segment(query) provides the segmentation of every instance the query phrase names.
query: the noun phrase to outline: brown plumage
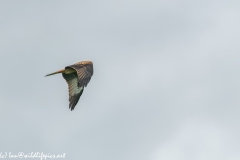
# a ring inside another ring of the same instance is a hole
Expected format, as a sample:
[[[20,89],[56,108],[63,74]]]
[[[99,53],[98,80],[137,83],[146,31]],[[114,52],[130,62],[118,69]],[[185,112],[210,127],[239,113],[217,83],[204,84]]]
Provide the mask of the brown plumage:
[[[83,92],[84,88],[85,87],[86,87],[90,80],[93,74],[93,63],[90,61],[83,61],[79,62],[69,66],[66,66],[65,69],[60,70],[47,75],[45,76],[48,76],[61,73],[68,84],[69,96],[69,107],[71,110],[72,111],[75,107],[79,100],[79,99]]]

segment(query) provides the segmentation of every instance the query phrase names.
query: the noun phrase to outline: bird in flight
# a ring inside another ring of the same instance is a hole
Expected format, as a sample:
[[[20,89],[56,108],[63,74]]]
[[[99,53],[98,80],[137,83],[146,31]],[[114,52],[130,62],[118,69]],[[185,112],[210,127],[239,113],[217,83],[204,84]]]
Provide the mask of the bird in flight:
[[[47,75],[44,77],[56,74],[62,73],[63,78],[65,79],[68,84],[69,98],[69,107],[71,110],[72,111],[75,107],[79,100],[82,94],[85,86],[86,88],[93,74],[93,65],[92,61],[81,61],[69,66],[66,66],[65,69],[60,70]]]

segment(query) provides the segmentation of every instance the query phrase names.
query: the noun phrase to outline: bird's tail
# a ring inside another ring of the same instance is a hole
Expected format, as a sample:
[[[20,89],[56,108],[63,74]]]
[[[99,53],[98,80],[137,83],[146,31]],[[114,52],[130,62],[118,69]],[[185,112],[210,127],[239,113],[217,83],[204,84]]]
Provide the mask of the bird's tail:
[[[50,74],[48,74],[44,77],[49,76],[56,74],[62,73],[66,70],[64,69],[57,71]]]

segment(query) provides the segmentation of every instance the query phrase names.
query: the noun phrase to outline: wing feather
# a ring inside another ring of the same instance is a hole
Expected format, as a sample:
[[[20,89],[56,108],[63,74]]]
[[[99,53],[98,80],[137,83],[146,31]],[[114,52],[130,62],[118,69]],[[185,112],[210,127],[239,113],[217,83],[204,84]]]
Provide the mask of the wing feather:
[[[71,68],[75,70],[76,70],[79,81],[78,80],[79,86],[80,87],[86,87],[87,85],[90,81],[93,74],[93,65],[91,64],[73,64],[75,65],[67,66],[66,69],[69,68]]]
[[[62,73],[62,74],[64,78],[68,84],[69,96],[69,107],[71,110],[72,111],[75,107],[79,100],[81,95],[82,95],[84,88],[84,87],[79,86],[78,83],[78,77],[76,72],[74,73],[68,74]]]

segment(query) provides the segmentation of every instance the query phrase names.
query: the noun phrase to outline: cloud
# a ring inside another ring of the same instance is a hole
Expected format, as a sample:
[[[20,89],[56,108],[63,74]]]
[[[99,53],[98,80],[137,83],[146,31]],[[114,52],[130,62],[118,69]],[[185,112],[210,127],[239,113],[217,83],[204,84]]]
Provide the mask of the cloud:
[[[153,155],[152,159],[157,160],[171,160],[175,159],[182,160],[195,159],[200,160],[217,159],[221,160],[226,159],[239,159],[240,155],[236,148],[238,146],[236,141],[237,135],[226,129],[212,120],[208,120],[203,117],[198,117],[198,119],[195,118],[191,118],[181,124],[174,134],[164,143],[163,143]],[[200,121],[200,118],[204,118]]]

